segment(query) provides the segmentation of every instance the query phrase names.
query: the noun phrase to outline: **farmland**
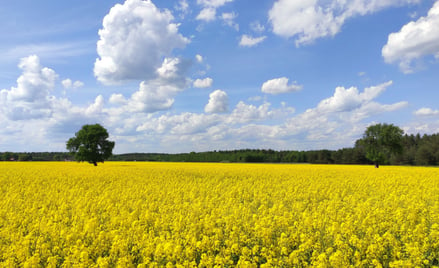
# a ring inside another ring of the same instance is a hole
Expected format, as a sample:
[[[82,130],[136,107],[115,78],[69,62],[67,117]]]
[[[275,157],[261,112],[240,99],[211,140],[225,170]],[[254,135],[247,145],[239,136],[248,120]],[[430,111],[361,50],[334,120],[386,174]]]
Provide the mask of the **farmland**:
[[[384,167],[377,169],[367,166],[256,164],[231,164],[108,162],[98,167],[70,162],[0,162],[0,266],[13,267],[212,267],[236,266],[253,267],[289,267],[296,266],[345,267],[350,265],[360,267],[439,266],[439,169],[420,167]]]

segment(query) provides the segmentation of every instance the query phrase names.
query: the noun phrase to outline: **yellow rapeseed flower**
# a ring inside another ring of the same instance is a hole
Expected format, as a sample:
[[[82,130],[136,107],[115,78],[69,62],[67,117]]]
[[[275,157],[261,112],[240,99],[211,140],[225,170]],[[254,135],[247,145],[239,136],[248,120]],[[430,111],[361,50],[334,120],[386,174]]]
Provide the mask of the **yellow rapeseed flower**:
[[[96,168],[87,164],[51,162],[0,162],[0,267],[274,267],[430,267],[439,265],[439,169],[420,167],[384,167],[377,169],[366,166],[240,164],[158,163],[108,162]]]

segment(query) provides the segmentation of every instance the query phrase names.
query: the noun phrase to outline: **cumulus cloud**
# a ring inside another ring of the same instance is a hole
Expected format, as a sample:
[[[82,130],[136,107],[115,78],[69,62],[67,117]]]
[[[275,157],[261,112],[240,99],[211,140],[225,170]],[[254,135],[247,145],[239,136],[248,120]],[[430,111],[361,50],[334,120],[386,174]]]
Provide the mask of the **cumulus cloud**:
[[[84,86],[84,83],[80,81],[76,81],[74,82],[70,79],[63,79],[65,80],[61,81],[62,84],[65,89],[76,89]]]
[[[265,31],[265,26],[260,23],[259,21],[255,21],[250,24],[250,28],[255,32],[257,33],[261,33]]]
[[[189,62],[178,58],[165,58],[161,67],[157,68],[156,73],[156,77],[157,78],[141,82],[137,91],[132,94],[129,98],[125,98],[122,94],[112,94],[109,99],[109,103],[120,106],[118,113],[128,112],[131,113],[154,113],[156,112],[170,109],[174,103],[174,99],[177,94],[187,88],[189,84],[189,80],[185,76],[186,71],[190,66]]]
[[[285,77],[280,77],[282,78],[278,78],[270,80],[269,80],[263,83],[262,88],[261,87],[262,92],[270,94],[278,94],[292,92],[301,90],[304,87],[301,85],[299,85],[295,82],[291,84],[288,84],[289,80],[289,79]]]
[[[391,85],[390,81],[382,84],[366,88],[363,91],[340,87],[334,91],[333,95],[319,102],[316,106],[296,115],[294,108],[283,105],[279,108],[274,108],[267,101],[260,105],[252,105],[241,101],[234,107],[230,113],[212,113],[200,114],[196,113],[166,114],[146,119],[137,129],[139,136],[143,132],[149,140],[159,137],[160,148],[165,148],[172,151],[176,148],[181,151],[205,150],[246,148],[301,149],[320,149],[324,148],[333,149],[348,146],[358,139],[375,116],[394,111],[407,107],[407,102],[402,101],[397,103],[383,104],[376,101],[377,97]],[[219,100],[218,96],[227,94],[212,94],[210,100]],[[355,100],[356,106],[345,105],[351,99]]]
[[[262,42],[266,39],[266,36],[257,37],[253,37],[248,35],[243,34],[245,35],[242,35],[239,45],[242,46],[251,47],[256,45]]]
[[[168,110],[173,105],[175,94],[180,92],[187,81],[180,71],[185,68],[179,66],[184,63],[178,58],[166,58],[156,70],[156,78],[141,83],[138,90],[130,96],[126,97],[122,94],[114,94],[108,99],[109,107],[104,96],[99,95],[84,106],[77,106],[67,99],[54,97],[52,93],[56,84],[56,72],[40,65],[38,57],[29,57],[19,62],[23,73],[17,80],[17,86],[2,90],[0,96],[0,143],[5,148],[2,138],[7,136],[10,143],[14,144],[13,150],[47,150],[56,151],[65,149],[65,141],[84,124],[99,122],[107,128],[117,143],[116,153],[139,151],[151,152],[156,151],[174,152],[245,148],[304,149],[340,148],[348,145],[359,137],[374,116],[401,109],[407,106],[406,102],[383,104],[375,100],[391,85],[391,81],[379,85],[366,88],[361,91],[353,87],[348,88],[340,87],[336,88],[333,95],[318,102],[316,106],[298,114],[284,102],[280,107],[274,107],[266,101],[259,105],[248,104],[241,101],[228,112],[229,106],[227,93],[221,90],[212,91],[204,113],[180,113]],[[27,112],[21,113],[14,108],[29,104]],[[417,114],[437,114],[437,110],[425,110]],[[16,111],[10,115],[7,111]]]
[[[200,114],[196,113],[164,114],[157,117],[149,118],[136,129],[138,131],[137,135],[147,134],[149,140],[159,136],[161,145],[171,150],[178,147],[181,150],[210,150],[218,148],[223,148],[223,149],[240,147],[249,148],[250,143],[269,137],[275,140],[279,126],[256,125],[273,118],[284,118],[290,115],[295,110],[293,108],[284,106],[278,109],[272,109],[270,103],[265,103],[259,106],[249,105],[243,102],[239,102],[231,113],[212,113]]]
[[[343,87],[337,87],[331,97],[322,100],[316,107],[308,109],[304,112],[290,119],[286,122],[284,131],[285,135],[306,135],[308,142],[323,141],[323,146],[340,146],[339,141],[346,143],[349,138],[353,141],[362,133],[367,125],[364,120],[380,114],[395,111],[407,107],[408,103],[404,101],[391,104],[382,104],[375,101],[376,98],[390,86],[393,82],[389,81],[376,86],[369,87],[360,93],[356,87],[345,88]]]
[[[269,13],[269,20],[272,25],[274,33],[287,38],[296,37],[296,45],[298,46],[311,43],[318,38],[335,36],[340,31],[341,27],[347,19],[357,16],[361,16],[373,13],[389,7],[407,4],[418,3],[420,0],[388,0],[384,1],[378,0],[368,1],[370,0],[346,1],[301,1],[277,0],[273,5]]]
[[[194,87],[199,88],[206,88],[211,87],[213,83],[213,79],[208,77],[209,78],[201,79],[196,79],[193,84]]]
[[[223,113],[228,111],[229,101],[228,96],[226,92],[221,90],[216,90],[210,94],[208,103],[205,107],[205,109],[204,109],[206,113]]]
[[[112,94],[109,99],[109,103],[113,104],[124,105],[128,102],[127,101],[125,97],[121,94]]]
[[[197,16],[196,19],[208,22],[215,20],[216,16],[216,9],[211,7],[207,8],[205,8],[202,10],[200,12]]]
[[[247,104],[242,101],[240,101],[236,106],[229,117],[226,120],[227,123],[236,124],[240,124],[247,123],[255,121],[263,121],[269,119],[276,118],[280,118],[290,116],[295,112],[294,108],[284,105],[279,109],[272,109],[270,103],[266,102],[258,106]]]
[[[102,96],[98,96],[92,103],[84,107],[75,106],[68,99],[55,97],[54,92],[58,76],[54,70],[42,66],[40,62],[39,57],[34,55],[24,58],[20,61],[19,67],[23,72],[17,80],[17,86],[10,89],[4,89],[0,91],[0,123],[3,127],[0,131],[0,139],[6,135],[9,141],[13,146],[11,150],[21,150],[25,151],[30,150],[49,150],[58,151],[65,149],[65,140],[76,131],[85,123],[91,123],[102,122],[107,116],[104,106],[104,100]],[[11,134],[5,134],[6,131]]]
[[[238,25],[235,21],[236,16],[237,18],[237,14],[233,12],[228,12],[230,13],[222,13],[221,18],[224,22],[227,25],[233,28],[237,31],[239,31],[239,23]]]
[[[210,127],[215,125],[219,123],[221,119],[218,115],[214,114],[205,114],[187,113],[188,112],[176,115],[162,115],[149,121],[148,123],[141,125],[137,128],[137,131],[152,131],[160,133],[165,133],[165,132],[177,135],[188,135],[203,132]]]
[[[176,6],[175,5],[175,10],[176,10],[180,12],[180,17],[183,18],[190,12],[189,5],[187,1],[188,0],[180,0]]]
[[[203,57],[201,55],[197,54],[195,57],[197,62],[200,63],[204,62],[203,61]]]
[[[188,63],[179,58],[165,58],[163,62],[162,61],[162,66],[157,69],[156,71],[160,78],[170,81],[169,80],[175,81],[173,80],[181,80],[185,78],[183,78],[186,67],[188,67]]]
[[[51,114],[51,98],[50,93],[53,89],[58,76],[53,69],[42,67],[38,56],[33,55],[25,58],[22,58],[18,66],[22,70],[22,74],[17,80],[17,86],[10,89],[11,90],[4,89],[0,91],[0,96],[1,108],[3,112],[9,119],[16,120],[23,120],[25,119],[47,117]]]
[[[402,72],[406,73],[410,73],[414,71],[413,62],[419,60],[425,56],[432,55],[439,60],[439,1],[436,2],[425,17],[421,17],[416,21],[412,21],[402,27],[399,32],[391,33],[388,37],[387,44],[382,49],[382,55],[386,63],[398,63]]]
[[[85,114],[90,116],[91,115],[95,115],[101,113],[102,113],[104,105],[104,99],[102,95],[100,95],[96,97],[94,102],[88,106],[85,110]]]
[[[361,121],[372,116],[395,111],[402,109],[408,106],[408,102],[406,101],[402,101],[391,104],[382,104],[375,102],[366,102],[357,109],[352,111],[354,112],[349,116],[349,120],[350,120],[354,123]]]
[[[128,101],[126,109],[132,112],[137,112],[150,113],[170,109],[174,102],[174,98],[177,93],[183,90],[187,87],[188,82],[184,75],[185,72],[188,67],[186,62],[178,58],[165,58],[161,67],[157,69],[158,78],[152,80],[140,82],[139,90],[134,93]]]
[[[233,2],[233,0],[197,0],[197,4],[203,7],[203,8],[197,16],[196,19],[208,22],[212,21],[216,19],[216,9],[224,5],[229,2]]]
[[[197,0],[197,4],[208,7],[212,7],[217,8],[222,6],[226,4],[226,3],[233,2],[233,0]]]
[[[236,106],[231,115],[228,119],[229,122],[234,123],[246,123],[255,120],[261,120],[269,118],[272,114],[272,112],[270,109],[270,103],[265,103],[261,105],[258,107],[254,105],[244,103],[243,101],[240,101]]]
[[[164,86],[159,83],[151,82],[142,82],[140,85],[139,90],[133,94],[128,104],[128,108],[134,112],[142,112],[149,113],[158,111],[162,110],[166,110],[172,107],[174,100],[172,96],[178,90],[174,87]]]
[[[97,44],[97,50],[99,57],[95,62],[94,73],[98,80],[105,84],[112,84],[131,79],[146,80],[154,78],[156,72],[156,68],[160,67],[162,58],[170,55],[174,49],[184,47],[190,41],[178,32],[178,25],[172,22],[174,18],[169,10],[159,10],[151,1],[133,0],[128,0],[123,4],[116,4],[105,17],[103,21],[103,28],[99,30],[100,39]]]
[[[439,110],[434,110],[430,108],[426,108],[424,107],[415,111],[414,114],[418,116],[435,116],[439,115]]]
[[[362,105],[372,100],[378,96],[383,92],[394,82],[389,81],[388,82],[381,84],[377,86],[370,87],[365,89],[361,94],[356,87],[352,87],[347,89],[343,87],[337,87],[332,97],[325,99],[320,102],[317,107],[320,111],[331,112],[341,112],[350,111],[358,108]]]

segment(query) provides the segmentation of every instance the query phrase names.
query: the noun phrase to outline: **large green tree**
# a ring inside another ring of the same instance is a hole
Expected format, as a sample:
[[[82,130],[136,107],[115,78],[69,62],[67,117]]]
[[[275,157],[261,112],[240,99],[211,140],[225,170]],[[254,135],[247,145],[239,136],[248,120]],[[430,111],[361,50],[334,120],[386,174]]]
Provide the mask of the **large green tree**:
[[[80,162],[85,161],[94,164],[96,167],[98,162],[103,162],[107,159],[112,155],[112,151],[115,145],[115,142],[107,140],[109,135],[106,129],[99,124],[92,125],[84,125],[75,135],[75,137],[69,139],[66,144],[67,149],[73,154],[76,161]]]
[[[384,163],[388,163],[391,156],[395,154],[401,154],[403,150],[402,141],[403,131],[398,127],[391,124],[376,124],[368,127],[363,135],[363,138],[357,141],[357,145],[364,147],[366,154],[366,158],[373,162],[377,168],[379,165]]]

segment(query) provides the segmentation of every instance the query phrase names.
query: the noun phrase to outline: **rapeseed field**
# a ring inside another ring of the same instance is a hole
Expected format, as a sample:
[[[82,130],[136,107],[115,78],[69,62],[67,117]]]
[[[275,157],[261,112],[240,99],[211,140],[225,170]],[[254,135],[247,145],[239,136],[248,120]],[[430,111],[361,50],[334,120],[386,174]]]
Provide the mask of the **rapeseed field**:
[[[154,163],[110,162],[94,167],[88,164],[31,162],[13,163],[0,162],[0,267],[292,267],[429,267],[439,265],[439,169],[418,167],[383,167],[376,169],[370,166],[235,164]]]

